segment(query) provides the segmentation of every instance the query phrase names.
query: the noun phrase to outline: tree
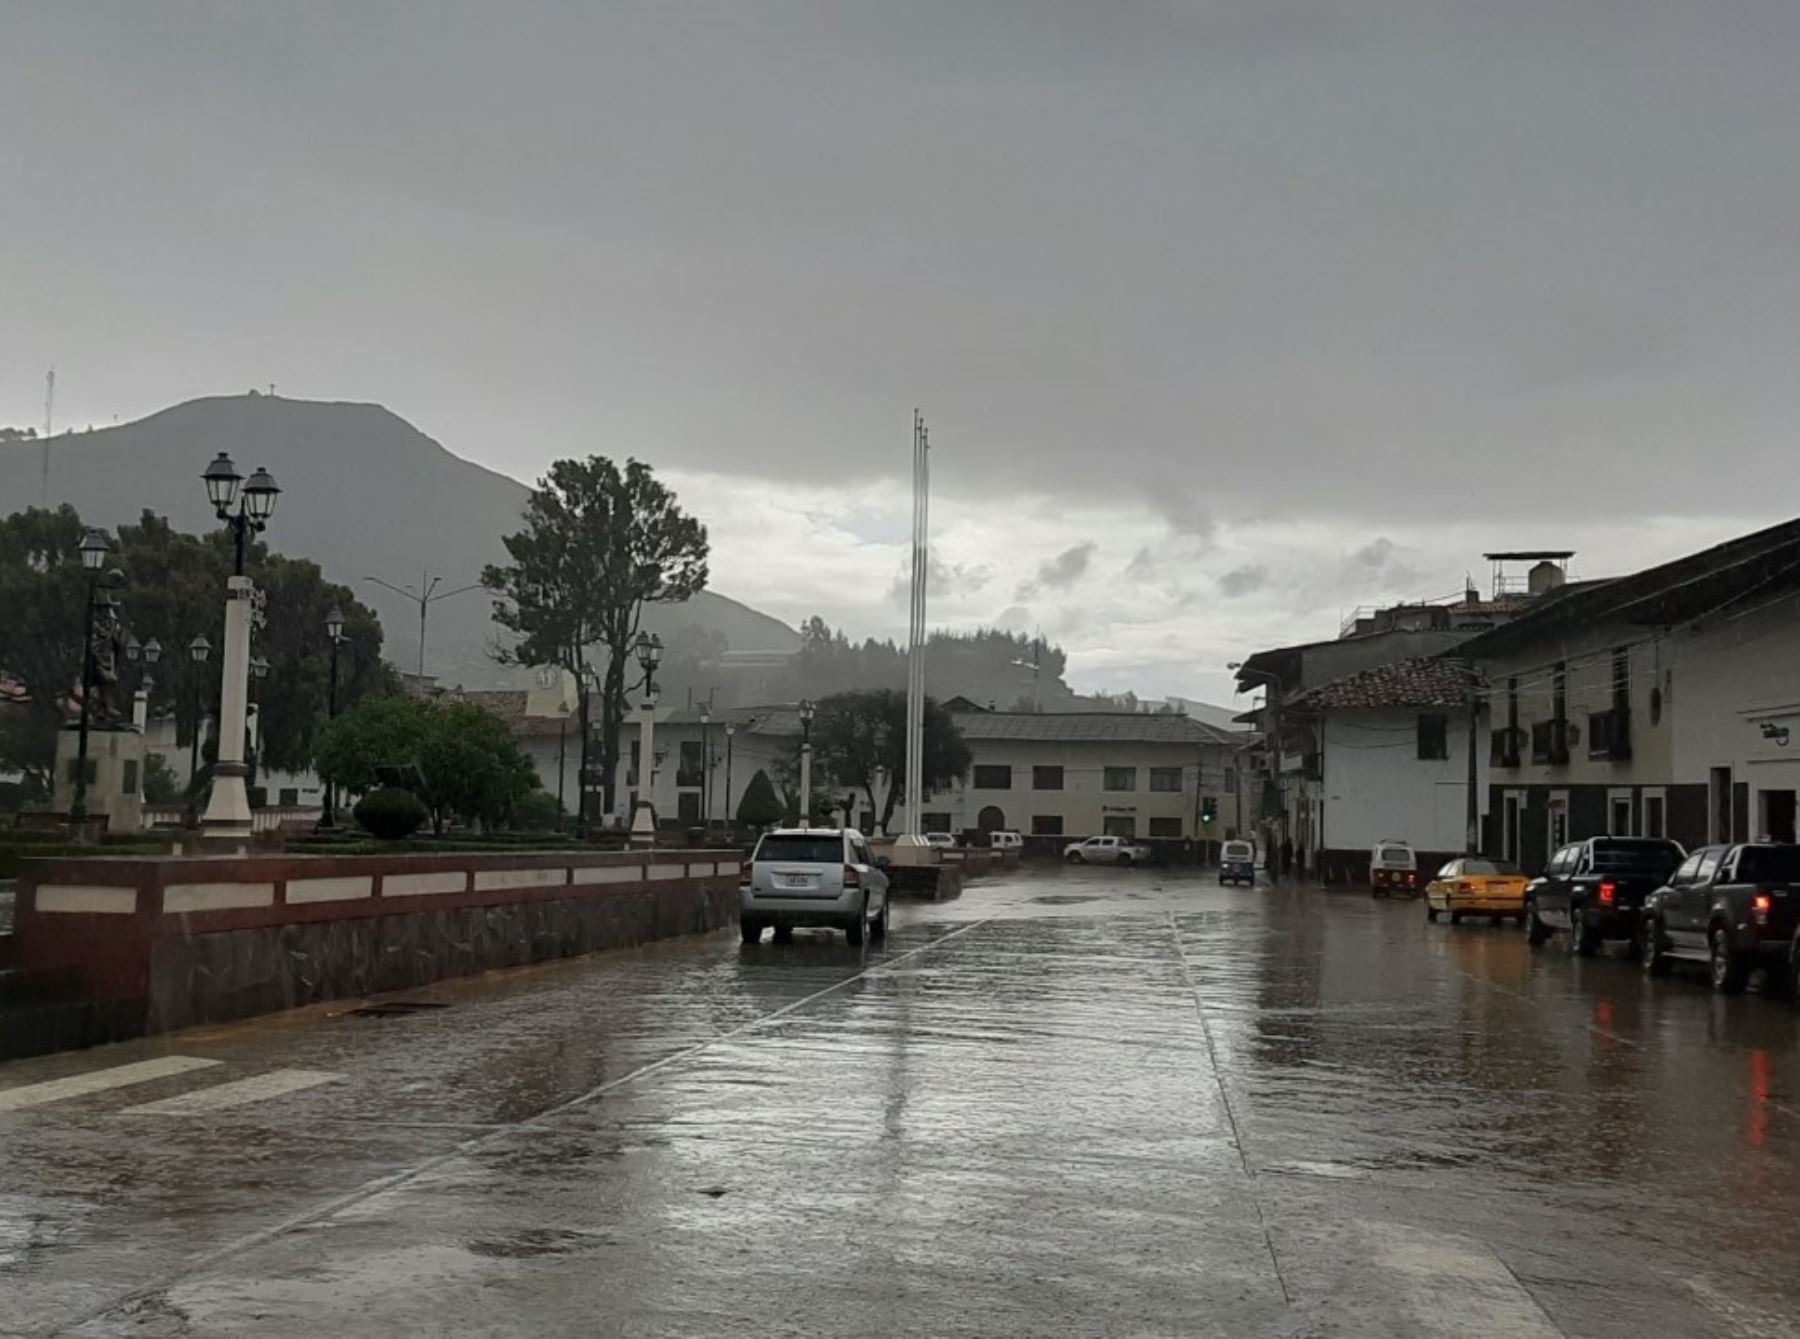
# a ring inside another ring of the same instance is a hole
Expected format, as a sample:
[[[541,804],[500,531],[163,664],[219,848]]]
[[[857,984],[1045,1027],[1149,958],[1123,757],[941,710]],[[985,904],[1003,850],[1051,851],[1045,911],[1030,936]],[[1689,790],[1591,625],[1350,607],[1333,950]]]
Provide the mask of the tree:
[[[608,458],[556,461],[526,501],[524,529],[503,539],[511,563],[485,567],[481,583],[495,595],[493,618],[519,640],[498,654],[506,662],[562,666],[577,681],[583,776],[588,775],[592,709],[584,669],[604,659],[601,699],[601,768],[605,809],[611,812],[629,674],[635,670],[632,651],[645,603],[688,600],[706,586],[709,548],[705,527],[679,509],[674,496],[640,460],[628,459],[623,470]]]
[[[86,527],[72,507],[51,511],[29,509],[0,519],[0,678],[23,686],[22,702],[0,711],[0,769],[20,770],[47,789],[57,736],[80,677],[86,580],[76,548]],[[326,582],[315,563],[282,557],[256,542],[247,555],[247,572],[265,595],[265,622],[253,640],[253,651],[270,662],[271,671],[258,687],[262,765],[291,771],[309,763],[313,734],[326,712],[329,647],[324,631],[325,615],[334,604],[346,613],[348,644],[340,650],[340,705],[367,693],[393,690],[398,680],[380,658],[382,635],[378,620],[347,588]],[[163,647],[149,703],[152,714],[173,713],[180,745],[193,737],[196,691],[202,717],[217,710],[226,582],[232,570],[231,548],[223,533],[200,537],[175,531],[166,521],[146,511],[138,524],[121,527],[110,563],[123,571],[127,582],[119,592],[125,626],[143,643],[154,639]],[[198,666],[187,657],[188,643],[203,633],[216,649],[210,661]]]
[[[766,772],[760,769],[753,775],[740,800],[736,816],[739,823],[754,827],[761,828],[780,821],[783,815],[783,807]]]
[[[181,780],[161,752],[150,752],[144,757],[143,780],[143,793],[146,804],[171,805],[181,802],[184,793]]]
[[[368,792],[391,776],[407,776],[430,811],[435,833],[453,816],[495,825],[507,822],[515,805],[537,786],[535,768],[504,723],[490,713],[470,703],[442,704],[405,695],[367,698],[321,729],[316,747],[320,772],[350,793]]]
[[[906,787],[906,699],[903,693],[889,689],[834,694],[819,701],[813,725],[814,767],[833,784],[860,789],[868,796],[871,810],[878,813],[885,830]],[[929,697],[925,701],[922,796],[928,797],[968,772],[972,756],[952,719]],[[891,779],[885,805],[878,805],[875,790],[876,771],[886,766]]]

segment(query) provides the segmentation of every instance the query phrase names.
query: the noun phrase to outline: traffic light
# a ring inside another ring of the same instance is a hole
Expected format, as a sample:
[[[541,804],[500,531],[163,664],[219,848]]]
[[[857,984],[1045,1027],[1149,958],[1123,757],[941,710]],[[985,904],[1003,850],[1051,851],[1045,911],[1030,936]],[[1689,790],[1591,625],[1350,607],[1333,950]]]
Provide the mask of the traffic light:
[[[1204,825],[1211,825],[1216,819],[1217,808],[1216,798],[1207,796],[1202,799],[1201,820]]]

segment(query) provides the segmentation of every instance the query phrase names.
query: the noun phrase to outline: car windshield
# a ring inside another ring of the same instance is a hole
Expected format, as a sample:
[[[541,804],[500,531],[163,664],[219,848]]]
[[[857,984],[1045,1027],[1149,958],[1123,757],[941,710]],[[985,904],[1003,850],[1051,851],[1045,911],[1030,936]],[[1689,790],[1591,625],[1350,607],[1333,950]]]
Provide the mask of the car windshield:
[[[1384,846],[1378,849],[1377,860],[1384,862],[1402,862],[1409,861],[1414,857],[1410,848],[1402,846]]]
[[[1592,849],[1594,871],[1611,873],[1647,873],[1661,876],[1674,870],[1684,858],[1684,850],[1674,843],[1656,840],[1609,839],[1594,841]]]
[[[1740,853],[1737,868],[1737,879],[1746,882],[1800,882],[1800,846],[1767,846],[1763,847],[1746,847]]]
[[[1249,859],[1252,854],[1252,849],[1248,843],[1233,843],[1225,844],[1222,854],[1224,859],[1238,861]]]
[[[844,859],[842,837],[834,835],[771,834],[763,838],[755,856],[755,861],[826,864],[841,863]]]
[[[1462,873],[1466,875],[1481,876],[1516,876],[1522,873],[1519,867],[1510,862],[1478,859],[1470,859],[1463,862]]]

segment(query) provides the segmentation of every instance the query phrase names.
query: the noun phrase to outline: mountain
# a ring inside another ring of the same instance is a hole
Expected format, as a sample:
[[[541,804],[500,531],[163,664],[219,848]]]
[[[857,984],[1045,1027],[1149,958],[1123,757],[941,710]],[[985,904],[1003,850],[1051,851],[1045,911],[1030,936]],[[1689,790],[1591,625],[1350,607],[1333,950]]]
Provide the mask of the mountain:
[[[199,475],[216,453],[226,451],[244,474],[266,466],[284,490],[265,538],[277,551],[316,560],[329,578],[350,586],[383,619],[388,657],[407,671],[417,667],[419,607],[363,578],[376,575],[397,586],[418,585],[423,570],[442,577],[440,591],[475,583],[485,563],[505,560],[502,536],[517,529],[528,490],[521,482],[458,457],[380,405],[307,401],[254,394],[191,400],[135,422],[51,438],[49,502],[73,504],[84,518],[109,527],[136,520],[145,508],[165,516],[178,528],[198,532],[215,525]],[[425,668],[444,682],[472,688],[520,685],[521,673],[497,665],[485,651],[496,631],[485,594],[474,590],[433,603],[428,614]],[[721,635],[732,652],[789,652],[800,644],[794,629],[737,601],[705,591],[689,603],[649,608],[644,625],[670,640],[678,634]],[[42,442],[0,444],[0,514],[39,503]]]

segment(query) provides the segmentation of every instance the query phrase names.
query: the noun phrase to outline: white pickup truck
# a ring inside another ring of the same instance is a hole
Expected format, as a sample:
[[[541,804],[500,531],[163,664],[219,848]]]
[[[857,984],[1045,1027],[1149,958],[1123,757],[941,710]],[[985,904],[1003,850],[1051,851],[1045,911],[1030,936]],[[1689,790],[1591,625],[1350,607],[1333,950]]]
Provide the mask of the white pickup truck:
[[[1153,857],[1151,849],[1120,836],[1107,835],[1088,838],[1084,841],[1068,845],[1064,851],[1064,859],[1071,864],[1089,863],[1127,865],[1149,863]]]

